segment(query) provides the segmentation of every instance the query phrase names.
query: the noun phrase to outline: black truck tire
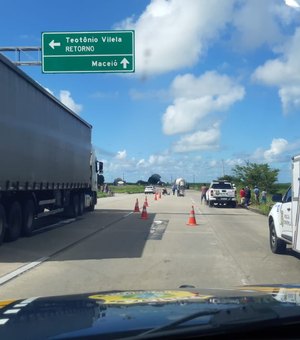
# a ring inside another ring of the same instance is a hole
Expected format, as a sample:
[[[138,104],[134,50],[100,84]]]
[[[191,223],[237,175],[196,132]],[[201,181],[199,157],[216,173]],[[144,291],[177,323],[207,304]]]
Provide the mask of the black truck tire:
[[[274,223],[274,221],[271,221],[269,226],[270,234],[270,247],[273,253],[277,254],[281,254],[285,252],[286,250],[286,243],[282,240],[277,237],[275,228]]]
[[[20,203],[16,201],[14,201],[10,207],[9,210],[8,214],[7,223],[6,237],[8,241],[13,241],[19,238],[21,234],[22,224],[22,209]]]
[[[0,206],[0,244],[2,244],[2,242],[3,242],[6,229],[6,217],[4,208],[1,203]]]
[[[79,214],[79,195],[77,194],[75,194],[72,199],[72,217],[77,217]]]
[[[35,206],[33,200],[30,199],[26,201],[24,206],[23,209],[23,217],[22,230],[22,234],[25,236],[31,236],[34,229],[33,224],[35,213]]]
[[[79,209],[78,214],[79,216],[83,215],[84,211],[84,194],[82,193],[80,194],[79,195]]]

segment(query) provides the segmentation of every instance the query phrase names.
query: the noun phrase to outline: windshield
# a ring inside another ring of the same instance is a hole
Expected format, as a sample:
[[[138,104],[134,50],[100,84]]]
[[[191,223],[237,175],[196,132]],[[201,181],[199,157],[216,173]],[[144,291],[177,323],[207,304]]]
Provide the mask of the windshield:
[[[212,184],[211,188],[216,189],[232,189],[232,186],[230,184],[220,183],[214,183],[216,184]]]
[[[85,0],[55,0],[43,2],[10,0],[1,5],[0,64],[0,291],[2,299],[9,299],[119,290],[125,291],[178,289],[182,286],[201,288],[230,288],[246,285],[300,283],[299,257],[300,247],[299,217],[300,139],[299,135],[300,113],[300,1],[268,0]],[[274,194],[281,194],[285,202],[271,202]]]

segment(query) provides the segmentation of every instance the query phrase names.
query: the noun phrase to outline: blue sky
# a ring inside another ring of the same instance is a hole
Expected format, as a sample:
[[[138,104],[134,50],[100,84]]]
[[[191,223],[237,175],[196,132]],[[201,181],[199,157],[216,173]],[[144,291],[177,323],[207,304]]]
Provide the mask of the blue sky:
[[[22,69],[93,126],[93,140],[98,156],[104,163],[106,180],[111,181],[117,177],[124,177],[128,181],[146,180],[154,173],[160,174],[165,182],[183,176],[187,181],[207,182],[224,174],[231,174],[231,169],[237,164],[243,165],[246,161],[264,163],[280,169],[279,181],[290,182],[290,157],[300,153],[300,12],[295,0],[208,0],[106,0],[54,0],[47,2],[12,0],[2,5],[0,15],[0,46],[41,46],[41,32],[64,31],[96,31],[122,29],[135,30],[135,46],[136,70],[135,74],[43,74],[40,67],[22,67]],[[13,54],[6,54],[13,60]]]

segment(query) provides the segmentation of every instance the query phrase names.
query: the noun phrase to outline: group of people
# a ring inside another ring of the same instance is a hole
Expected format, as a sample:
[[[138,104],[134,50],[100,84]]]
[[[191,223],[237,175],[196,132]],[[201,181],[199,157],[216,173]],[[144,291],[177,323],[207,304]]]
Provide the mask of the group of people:
[[[247,208],[250,205],[251,201],[251,190],[249,186],[244,187],[240,189],[240,203]],[[261,204],[265,204],[267,200],[267,192],[265,189],[260,192],[260,189],[256,185],[253,190],[255,201],[258,204],[263,203]],[[204,183],[201,188],[201,205],[204,199],[205,204],[207,199],[206,197],[206,193],[208,189],[208,187]]]
[[[243,205],[247,208],[250,205],[251,201],[251,190],[248,185],[244,188],[241,188],[240,193],[241,206],[242,205]],[[253,190],[255,202],[258,204],[262,203],[265,204],[266,202],[267,197],[267,193],[265,189],[264,190],[260,192],[260,190],[256,184]]]

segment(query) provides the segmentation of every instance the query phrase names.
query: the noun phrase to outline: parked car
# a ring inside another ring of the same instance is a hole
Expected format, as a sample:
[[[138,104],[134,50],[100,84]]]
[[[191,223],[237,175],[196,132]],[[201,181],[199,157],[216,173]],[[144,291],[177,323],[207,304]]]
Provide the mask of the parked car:
[[[154,186],[146,186],[144,190],[144,193],[147,194],[154,194],[155,193],[155,189]]]

